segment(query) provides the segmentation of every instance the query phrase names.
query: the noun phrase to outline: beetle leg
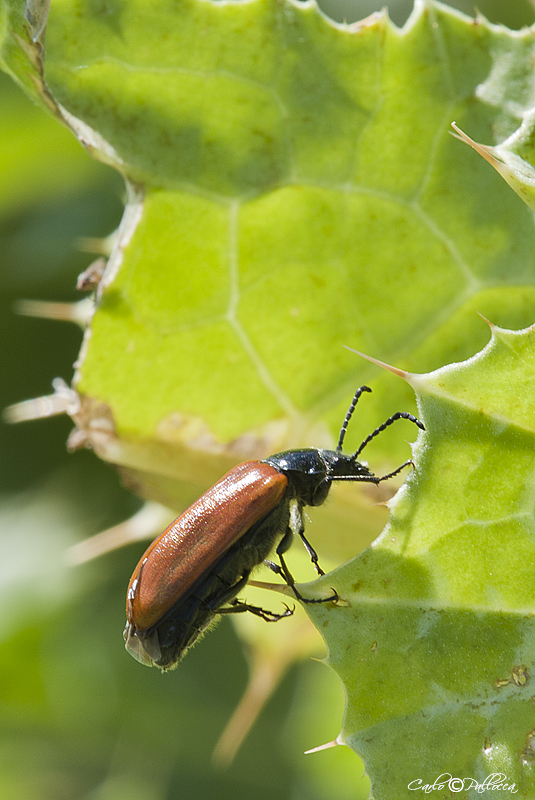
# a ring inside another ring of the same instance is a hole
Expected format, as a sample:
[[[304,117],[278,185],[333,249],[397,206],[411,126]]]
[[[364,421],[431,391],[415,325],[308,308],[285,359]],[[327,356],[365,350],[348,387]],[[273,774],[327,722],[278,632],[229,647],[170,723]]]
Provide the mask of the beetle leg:
[[[299,535],[303,544],[307,551],[309,555],[310,559],[313,564],[317,574],[322,577],[325,573],[320,566],[318,562],[318,556],[315,550],[306,538],[303,531]]]
[[[219,609],[214,609],[213,605],[222,605],[233,600],[238,593],[244,588],[248,581],[250,575],[250,571],[246,571],[243,575],[234,585],[219,593],[204,604],[214,613],[219,613]]]
[[[295,581],[287,566],[282,554],[277,552],[281,563],[280,566],[268,560],[264,561],[265,565],[269,567],[274,572],[282,577],[294,593],[296,599],[306,604],[313,604],[331,602],[336,602],[339,598],[338,594],[333,588],[333,595],[327,598],[313,599],[305,598],[297,589],[295,585]]]
[[[293,529],[289,526],[286,531],[277,548],[277,554],[286,552],[290,547],[292,543],[294,533]]]
[[[283,618],[293,615],[295,609],[290,609],[285,603],[285,612],[278,614],[261,608],[235,599],[229,607],[217,609],[216,613],[221,614],[243,613],[248,611],[267,622],[276,622]]]
[[[307,551],[317,573],[320,577],[326,573],[319,567],[318,556],[315,550],[305,537],[304,532],[305,528],[303,518],[302,506],[296,500],[292,500],[290,506],[290,521],[286,533],[278,546],[276,551],[279,556],[287,551],[291,544],[293,534],[298,535]]]

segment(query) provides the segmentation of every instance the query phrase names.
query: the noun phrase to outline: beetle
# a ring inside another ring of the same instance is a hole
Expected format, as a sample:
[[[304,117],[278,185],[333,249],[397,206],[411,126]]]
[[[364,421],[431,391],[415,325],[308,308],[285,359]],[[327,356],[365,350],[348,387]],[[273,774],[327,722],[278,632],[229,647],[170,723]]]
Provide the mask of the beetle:
[[[273,622],[294,613],[287,607],[280,615],[236,599],[246,584],[252,570],[263,562],[286,581],[299,601],[310,603],[337,601],[337,594],[322,600],[304,598],[298,590],[283,557],[296,533],[302,540],[318,575],[323,575],[316,552],[304,535],[303,507],[324,504],[333,481],[352,481],[378,484],[393,477],[413,462],[408,460],[390,474],[377,477],[357,458],[372,439],[398,419],[407,419],[424,431],[424,425],[409,412],[397,412],[371,433],[352,455],[341,452],[347,428],[361,394],[372,390],[362,385],[356,392],[342,425],[336,450],[308,448],[284,451],[260,461],[249,461],[236,466],[168,526],[144,553],[134,571],[127,590],[127,622],[124,634],[127,651],[140,662],[149,666],[156,665],[164,671],[174,667],[217,615],[250,612],[266,621]],[[280,564],[266,560],[275,545]]]

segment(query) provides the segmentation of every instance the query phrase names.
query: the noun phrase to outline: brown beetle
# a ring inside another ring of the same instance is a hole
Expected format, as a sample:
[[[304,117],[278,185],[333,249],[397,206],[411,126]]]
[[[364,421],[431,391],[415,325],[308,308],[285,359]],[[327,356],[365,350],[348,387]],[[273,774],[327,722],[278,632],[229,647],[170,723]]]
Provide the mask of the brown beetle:
[[[262,461],[246,462],[235,467],[176,519],[147,549],[134,571],[127,591],[127,623],[124,634],[127,650],[140,662],[150,666],[154,664],[165,670],[173,667],[217,615],[249,611],[267,621],[276,621],[293,613],[287,606],[284,612],[277,614],[235,599],[245,586],[253,569],[264,561],[291,586],[296,598],[306,603],[337,600],[336,594],[325,600],[312,600],[302,597],[283,558],[295,534],[301,538],[319,575],[324,574],[318,564],[317,554],[305,537],[302,510],[304,506],[319,506],[325,501],[333,481],[359,481],[377,484],[394,476],[412,461],[408,460],[392,473],[377,477],[357,458],[370,440],[399,418],[408,419],[423,430],[423,424],[408,412],[397,412],[365,439],[353,455],[344,455],[342,449],[346,429],[360,395],[370,387],[362,386],[356,392],[341,429],[336,451],[310,448],[280,452]],[[265,560],[277,543],[276,552],[281,566]]]

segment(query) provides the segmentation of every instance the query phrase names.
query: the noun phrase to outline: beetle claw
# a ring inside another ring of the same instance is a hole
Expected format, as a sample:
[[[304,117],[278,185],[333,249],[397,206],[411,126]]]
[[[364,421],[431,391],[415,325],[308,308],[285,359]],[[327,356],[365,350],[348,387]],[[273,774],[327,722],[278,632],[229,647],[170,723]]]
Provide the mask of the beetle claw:
[[[294,615],[295,607],[290,609],[288,605],[284,602],[285,611],[279,614],[264,609],[260,607],[254,606],[242,601],[234,599],[229,607],[218,608],[215,613],[221,614],[242,613],[249,611],[251,613],[267,622],[276,622],[286,617]]]

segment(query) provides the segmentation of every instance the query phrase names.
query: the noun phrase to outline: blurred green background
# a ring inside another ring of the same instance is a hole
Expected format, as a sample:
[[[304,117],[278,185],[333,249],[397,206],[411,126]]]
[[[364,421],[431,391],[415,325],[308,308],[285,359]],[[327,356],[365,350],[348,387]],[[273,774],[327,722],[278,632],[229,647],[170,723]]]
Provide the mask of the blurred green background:
[[[341,800],[367,797],[368,786],[356,757],[343,747],[304,757],[303,751],[337,736],[343,709],[342,690],[333,673],[314,660],[290,670],[230,768],[224,772],[211,767],[211,753],[247,682],[247,663],[228,619],[188,655],[177,672],[166,675],[142,667],[125,654],[122,640],[125,586],[144,545],[135,545],[79,569],[66,566],[65,550],[72,544],[133,514],[142,503],[123,489],[114,470],[85,450],[69,456],[64,445],[72,425],[63,417],[15,426],[0,425],[3,459],[0,493],[0,608],[0,796],[16,800],[164,800],[245,797],[303,800]],[[73,324],[16,316],[13,305],[22,298],[68,301],[81,299],[74,288],[77,276],[94,258],[79,248],[80,237],[106,237],[118,224],[122,210],[123,181],[110,169],[93,162],[68,132],[30,103],[8,77],[0,74],[0,231],[2,358],[1,406],[49,393],[51,379],[59,375],[69,382],[83,333]],[[535,21],[534,7],[526,0],[479,2],[477,6],[491,20],[517,28]],[[336,20],[354,21],[382,7],[373,0],[331,0],[321,6]],[[401,26],[413,3],[390,3],[391,18]],[[467,13],[475,11],[472,2],[454,4]]]

